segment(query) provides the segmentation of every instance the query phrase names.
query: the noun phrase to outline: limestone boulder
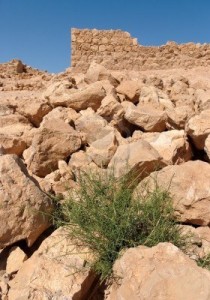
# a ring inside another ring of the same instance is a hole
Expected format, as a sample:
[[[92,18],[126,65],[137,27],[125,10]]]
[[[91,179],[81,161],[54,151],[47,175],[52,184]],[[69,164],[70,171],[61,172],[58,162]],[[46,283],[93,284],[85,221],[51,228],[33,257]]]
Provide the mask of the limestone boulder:
[[[185,127],[189,119],[195,115],[195,111],[192,106],[182,105],[179,106],[171,109],[167,109],[166,111],[167,117],[167,128],[170,129],[185,129]]]
[[[42,232],[49,227],[49,222],[48,215],[52,208],[52,204],[49,198],[41,191],[37,182],[31,177],[29,175],[25,166],[21,160],[16,155],[2,155],[0,158],[0,250],[6,246],[21,240],[25,239],[30,247],[33,244]]]
[[[210,166],[208,163],[201,161],[189,161],[180,165],[168,166],[159,171],[152,173],[149,177],[144,179],[139,185],[137,189],[139,188],[141,192],[145,193],[145,185],[147,186],[147,190],[149,191],[155,188],[156,183],[157,185],[169,191],[172,198],[176,214],[177,219],[181,222],[189,224],[199,225],[206,226],[210,224]]]
[[[114,132],[110,132],[110,133],[106,135],[100,139],[97,140],[92,143],[91,144],[89,148],[87,148],[87,153],[96,164],[100,167],[106,167],[109,163],[111,159],[116,151],[118,146],[118,142]]]
[[[139,82],[137,81],[129,80],[125,80],[121,82],[116,89],[117,93],[124,96],[125,98],[125,100],[130,101],[134,103],[138,103],[140,94],[140,88],[141,86]]]
[[[192,152],[184,130],[171,130],[166,132],[158,133],[145,133],[141,135],[141,138],[145,140],[150,143],[151,146],[158,151],[159,155],[162,157],[163,161],[167,164],[179,164],[189,160],[192,158]]]
[[[116,87],[119,83],[119,82],[116,78],[112,76],[111,72],[101,65],[96,63],[97,62],[92,62],[89,67],[85,75],[84,79],[88,84],[96,82],[96,81],[107,80],[114,86]]]
[[[97,114],[101,116],[109,122],[114,119],[120,118],[121,120],[124,113],[124,111],[123,107],[118,101],[114,95],[108,95],[102,100],[100,108],[97,110]]]
[[[205,140],[204,149],[206,153],[209,160],[210,160],[210,136],[209,134]]]
[[[120,279],[111,285],[106,292],[105,300],[129,300],[139,300],[198,300],[196,299],[207,300],[210,298],[210,272],[197,266],[197,264],[176,247],[169,243],[161,243],[156,246],[149,248],[142,246],[128,249],[116,262],[114,266],[114,275]]]
[[[103,118],[95,113],[90,107],[89,109],[82,111],[81,110],[81,115],[75,122],[75,127],[77,131],[82,133],[85,135],[87,143],[90,144],[95,141],[103,137],[114,130],[111,126],[108,126],[108,122]]]
[[[70,108],[62,107],[56,107],[46,115],[45,116],[43,119],[42,123],[39,125],[42,127],[44,127],[46,121],[54,119],[58,119],[63,121],[71,125],[75,123],[76,119],[81,115],[74,110]]]
[[[9,282],[10,288],[8,296],[9,300],[28,299],[34,299],[38,300],[49,299],[88,299],[91,289],[94,283],[95,277],[90,271],[89,267],[84,267],[87,260],[87,249],[75,245],[69,237],[68,232],[61,228],[57,230],[43,242],[39,248],[23,265],[13,280]]]
[[[106,95],[105,89],[103,88],[103,84],[99,81],[98,81],[91,84],[86,87],[79,89],[74,89],[67,93],[67,92],[62,91],[59,93],[54,92],[50,97],[49,95],[50,103],[54,106],[62,106],[69,107],[76,110],[77,111],[83,110],[89,107],[94,108],[92,109],[97,110],[100,106],[102,100]]]
[[[17,112],[26,117],[34,126],[38,127],[40,124],[44,116],[49,113],[52,109],[52,107],[51,107],[46,99],[22,99],[24,100],[18,99],[18,101],[16,101],[17,107]]]
[[[188,134],[191,138],[193,142],[197,149],[202,150],[203,150],[205,145],[205,141],[207,137],[210,133],[210,110],[205,110],[200,113],[200,114],[193,117],[188,121],[187,127],[186,129]]]
[[[7,261],[6,268],[6,273],[8,274],[12,274],[18,271],[22,266],[24,262],[25,261],[27,260],[27,256],[24,252],[24,251],[19,248],[20,247],[15,246],[11,248]]]
[[[81,138],[80,134],[75,131],[72,127],[61,120],[56,119],[52,119],[45,122],[44,127],[40,127],[34,136],[31,145],[28,149],[24,151],[23,155],[28,168],[30,172],[40,177],[45,177],[45,176],[58,168],[58,161],[65,159],[81,147]]]
[[[124,175],[128,173],[134,174],[137,178],[139,180],[145,177],[153,171],[156,170],[162,166],[161,158],[157,151],[147,142],[143,140],[142,140],[128,144],[120,145],[111,160],[108,166],[111,169],[113,169],[115,176],[118,177]]]
[[[160,110],[170,109],[174,108],[174,105],[168,95],[161,90],[156,87],[152,86],[143,86],[141,89],[141,91],[139,101],[139,105],[151,105],[151,106]]]
[[[130,122],[130,123],[140,127],[140,129],[141,129],[148,132],[161,132],[165,130],[166,126],[167,116],[165,112],[157,109],[155,109],[151,106],[146,105],[139,107],[138,108],[131,104],[125,111],[125,115],[124,116],[126,120]]]
[[[29,131],[33,128],[31,124],[25,117],[21,115],[17,113],[15,114],[0,116],[0,143],[4,148],[5,153],[11,154],[15,154],[19,156],[20,156],[25,149],[26,149],[27,145],[26,139],[24,137],[25,134],[31,132]]]

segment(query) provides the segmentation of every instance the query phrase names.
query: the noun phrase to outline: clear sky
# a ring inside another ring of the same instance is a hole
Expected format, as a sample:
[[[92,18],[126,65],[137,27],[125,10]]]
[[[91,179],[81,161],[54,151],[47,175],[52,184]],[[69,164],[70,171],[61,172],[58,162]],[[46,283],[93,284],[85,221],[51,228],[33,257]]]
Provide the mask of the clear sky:
[[[121,29],[130,32],[133,37],[137,37],[139,42],[144,45],[160,45],[164,44],[169,40],[180,43],[191,42],[210,43],[210,0],[0,0],[0,63],[8,61],[14,58],[19,58],[25,63],[34,67],[52,72],[60,72],[65,70],[70,64],[70,27],[82,28],[113,29]]]

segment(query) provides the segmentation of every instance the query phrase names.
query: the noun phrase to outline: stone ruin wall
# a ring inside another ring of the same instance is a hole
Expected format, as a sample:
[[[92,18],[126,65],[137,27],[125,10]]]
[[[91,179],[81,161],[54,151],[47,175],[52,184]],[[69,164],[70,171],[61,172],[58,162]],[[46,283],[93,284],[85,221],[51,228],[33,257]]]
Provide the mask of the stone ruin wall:
[[[92,61],[102,64],[107,68],[111,70],[120,70],[124,69],[137,71],[153,69],[164,69],[184,67],[189,68],[200,66],[210,66],[210,44],[196,44],[192,43],[182,44],[177,44],[174,42],[169,42],[165,45],[161,46],[145,46],[139,45],[136,38],[132,38],[129,33],[119,30],[99,30],[77,29],[73,28],[71,31],[71,65],[75,71],[81,72],[85,72]]]

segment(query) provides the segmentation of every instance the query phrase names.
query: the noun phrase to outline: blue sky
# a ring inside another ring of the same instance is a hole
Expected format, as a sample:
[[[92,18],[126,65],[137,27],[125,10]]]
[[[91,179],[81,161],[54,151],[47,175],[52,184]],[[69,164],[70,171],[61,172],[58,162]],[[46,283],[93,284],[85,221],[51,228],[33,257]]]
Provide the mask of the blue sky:
[[[111,0],[85,0],[0,0],[0,63],[8,61],[14,58],[19,58],[29,65],[43,70],[47,70],[51,72],[60,72],[65,70],[70,64],[70,27],[83,28],[112,29],[121,29],[130,32],[133,37],[137,37],[139,42],[144,45],[159,45],[164,44],[169,40],[173,40],[179,43],[191,42],[210,43],[210,0]]]

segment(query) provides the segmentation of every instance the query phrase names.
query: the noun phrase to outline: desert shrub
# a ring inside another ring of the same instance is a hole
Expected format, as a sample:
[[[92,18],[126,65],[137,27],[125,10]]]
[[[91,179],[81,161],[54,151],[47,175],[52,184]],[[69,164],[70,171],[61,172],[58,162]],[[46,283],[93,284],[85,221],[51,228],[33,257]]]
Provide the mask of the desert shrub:
[[[78,179],[80,188],[76,191],[70,193],[61,206],[56,211],[54,215],[54,221],[59,226],[67,226],[70,237],[81,244],[88,247],[93,254],[94,261],[91,265],[92,269],[99,275],[102,281],[112,274],[112,268],[113,264],[120,254],[123,249],[140,245],[153,246],[161,242],[170,242],[179,247],[184,247],[185,243],[184,237],[181,235],[179,226],[177,226],[174,220],[174,211],[169,193],[156,186],[155,190],[143,197],[142,195],[134,195],[131,186],[127,184],[127,178],[115,179],[113,175],[103,176],[96,173],[89,174],[84,172],[80,174]]]
[[[207,254],[203,257],[198,259],[197,262],[198,266],[200,266],[200,267],[208,269],[210,272],[210,253]]]

